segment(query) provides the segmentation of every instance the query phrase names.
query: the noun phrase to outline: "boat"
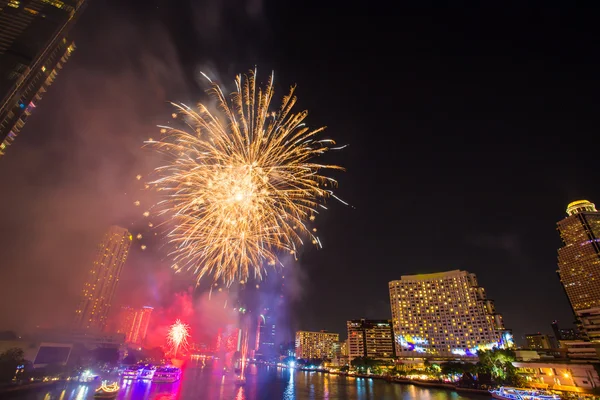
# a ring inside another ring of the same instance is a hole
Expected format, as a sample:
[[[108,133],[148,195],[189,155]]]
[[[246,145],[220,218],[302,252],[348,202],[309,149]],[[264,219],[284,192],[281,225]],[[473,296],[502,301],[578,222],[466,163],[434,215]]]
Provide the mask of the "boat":
[[[181,369],[177,367],[173,366],[164,366],[156,369],[153,375],[152,382],[160,382],[169,383],[177,381],[181,378]]]
[[[560,396],[536,390],[514,388],[508,387],[501,387],[490,391],[490,393],[494,399],[507,400],[561,400]]]
[[[147,380],[152,380],[157,368],[151,365],[145,365],[140,371],[138,377],[138,379]]]
[[[100,377],[96,374],[95,374],[89,370],[85,370],[79,375],[78,380],[79,382],[83,383],[87,383],[92,382],[98,379]]]
[[[136,365],[128,367],[123,371],[122,375],[123,379],[128,379],[133,380],[138,379],[139,376],[142,371],[143,367],[139,365]]]
[[[94,399],[113,399],[117,397],[120,388],[116,382],[109,384],[102,382],[101,387],[97,388],[94,394]]]

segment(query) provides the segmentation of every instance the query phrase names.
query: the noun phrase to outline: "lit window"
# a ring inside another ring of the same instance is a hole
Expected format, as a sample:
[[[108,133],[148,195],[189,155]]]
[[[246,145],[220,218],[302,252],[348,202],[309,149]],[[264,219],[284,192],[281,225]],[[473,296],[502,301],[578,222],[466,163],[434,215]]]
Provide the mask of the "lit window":
[[[16,0],[9,0],[8,5],[9,7],[18,8],[19,8],[20,4],[20,1]]]

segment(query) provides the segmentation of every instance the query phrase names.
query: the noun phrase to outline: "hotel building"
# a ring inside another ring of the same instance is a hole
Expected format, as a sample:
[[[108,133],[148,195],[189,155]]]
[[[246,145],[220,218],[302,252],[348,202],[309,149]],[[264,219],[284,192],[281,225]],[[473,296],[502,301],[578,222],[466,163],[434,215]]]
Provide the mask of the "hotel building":
[[[498,347],[509,347],[513,345],[512,336],[506,331],[501,315],[496,313],[493,301],[486,298],[485,290],[478,285],[475,274],[459,270],[438,273],[402,276],[400,280],[396,280],[389,283],[393,328],[395,337],[396,355],[406,357],[423,357],[427,356],[440,357],[475,356],[477,350]]]
[[[316,332],[306,331],[297,331],[295,344],[296,358],[303,359],[332,359],[336,357],[336,345],[339,341],[339,334],[325,331]]]
[[[347,345],[349,360],[351,361],[357,357],[367,357],[375,359],[389,359],[394,358],[395,352],[393,327],[391,320],[373,320],[359,319],[347,321],[347,330],[348,336]]]
[[[81,331],[101,331],[105,328],[112,301],[123,266],[127,258],[132,241],[132,236],[126,229],[113,225],[106,234],[98,247],[96,256],[84,285],[80,302],[77,308],[74,323],[74,329]]]
[[[25,124],[27,118],[33,111],[68,59],[75,48],[73,41],[69,38],[69,32],[84,7],[84,0],[0,0],[0,156],[4,154]]]

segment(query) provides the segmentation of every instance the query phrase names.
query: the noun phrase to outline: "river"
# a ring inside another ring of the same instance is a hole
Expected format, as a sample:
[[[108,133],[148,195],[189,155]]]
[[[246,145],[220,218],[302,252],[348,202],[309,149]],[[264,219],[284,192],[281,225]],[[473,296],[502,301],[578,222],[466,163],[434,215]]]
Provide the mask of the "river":
[[[290,400],[328,400],[341,399],[377,400],[396,399],[450,400],[477,400],[490,399],[490,396],[457,393],[440,389],[420,387],[415,385],[391,383],[380,380],[339,376],[313,372],[307,372],[264,366],[249,366],[246,385],[242,387],[236,386],[234,375],[223,375],[222,369],[214,367],[197,367],[188,365],[185,369],[181,381],[170,384],[159,384],[142,381],[122,381],[118,399],[125,400],[136,400],[140,399],[161,400],[267,400],[275,399]],[[40,390],[36,392],[23,393],[11,398],[26,400],[80,400],[93,399],[94,388],[98,385],[90,384],[67,383],[57,385],[51,389]]]

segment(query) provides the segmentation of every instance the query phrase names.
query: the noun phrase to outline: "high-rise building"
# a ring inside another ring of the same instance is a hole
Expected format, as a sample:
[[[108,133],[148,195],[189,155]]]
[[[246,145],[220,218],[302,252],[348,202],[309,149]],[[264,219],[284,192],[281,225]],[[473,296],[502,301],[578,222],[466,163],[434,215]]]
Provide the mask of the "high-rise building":
[[[544,334],[538,333],[533,334],[529,334],[525,336],[527,343],[527,349],[553,349],[558,347],[555,341],[554,337]]]
[[[443,357],[474,356],[479,349],[490,349],[494,347],[507,347],[513,345],[512,336],[505,328],[501,315],[496,312],[493,301],[486,298],[485,290],[478,285],[475,274],[459,270],[429,274],[402,276],[400,280],[389,282],[393,326],[397,356],[439,356]]]
[[[260,359],[269,360],[277,358],[278,352],[275,343],[276,326],[273,314],[269,308],[265,308],[259,316],[258,323],[258,327],[256,337],[256,351],[255,356]]]
[[[302,359],[332,359],[336,356],[335,345],[339,340],[339,334],[325,331],[316,332],[308,331],[296,331],[296,341],[295,345],[296,351],[296,357]]]
[[[125,334],[127,343],[141,345],[145,339],[151,316],[153,309],[154,308],[146,306],[141,308],[123,307],[119,316],[119,324],[117,332]]]
[[[56,78],[58,72],[67,61],[75,47],[69,36],[70,30],[83,9],[84,0],[0,0],[0,156],[4,153],[23,127],[27,118],[35,108],[48,88]]]
[[[127,258],[132,241],[132,236],[126,229],[113,225],[106,234],[98,247],[95,259],[89,271],[88,276],[83,288],[81,299],[76,311],[74,326],[75,330],[90,331],[101,331],[105,328],[112,301],[123,266]]]
[[[567,217],[557,223],[559,233],[564,245],[558,251],[558,274],[576,318],[582,337],[594,341],[600,341],[600,332],[595,325],[600,319],[600,214],[593,203],[586,200],[579,200],[569,204],[566,211]],[[562,338],[563,341],[568,339]]]
[[[393,327],[391,320],[373,320],[359,319],[347,321],[347,330],[348,336],[347,345],[349,360],[351,361],[357,357],[366,357],[376,359],[387,359],[394,358],[395,349]]]
[[[559,233],[564,244],[558,251],[558,273],[574,312],[600,306],[600,213],[596,209],[594,204],[586,200],[581,200],[570,203],[567,208],[567,217],[557,223]]]

